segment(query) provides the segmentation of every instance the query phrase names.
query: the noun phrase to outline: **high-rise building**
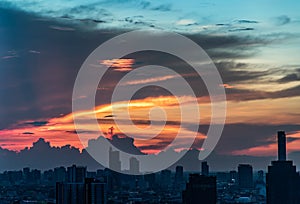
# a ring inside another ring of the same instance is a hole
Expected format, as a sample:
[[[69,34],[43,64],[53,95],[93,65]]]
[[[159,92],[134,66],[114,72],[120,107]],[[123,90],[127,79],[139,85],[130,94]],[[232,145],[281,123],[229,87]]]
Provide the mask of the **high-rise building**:
[[[286,161],[286,136],[284,131],[278,131],[278,137],[277,135],[278,139],[277,137],[278,141],[278,160],[281,161]]]
[[[73,165],[72,166],[67,168],[67,182],[70,182],[75,183],[73,182],[79,183],[83,183],[85,178],[86,178],[86,167],[79,166]]]
[[[54,168],[54,181],[57,182],[62,182],[66,181],[66,171],[65,167],[61,166],[62,167],[58,167]]]
[[[207,162],[205,161],[204,160],[201,164],[201,174],[205,176],[208,176],[209,174],[209,166]]]
[[[182,182],[183,180],[183,166],[176,166],[175,177],[175,183],[179,183],[178,184]]]
[[[167,169],[163,170],[160,173],[160,181],[159,183],[161,188],[165,190],[170,187],[172,183],[171,182],[171,171]]]
[[[217,200],[216,183],[216,177],[200,175],[198,174],[190,174],[188,183],[186,185],[186,190],[184,190],[182,194],[183,200],[183,204],[200,204],[198,203],[205,204],[216,204]]]
[[[106,184],[99,181],[95,179],[90,179],[86,178],[84,182],[69,182],[63,183],[65,182],[60,182],[56,183],[56,203],[59,204],[105,204],[106,202],[106,194],[107,196],[106,189]]]
[[[139,166],[139,162],[135,157],[131,157],[129,161],[130,165],[129,172],[132,174],[139,174],[140,169]]]
[[[181,194],[182,190],[186,189],[185,188],[185,182],[183,172],[183,166],[176,166],[175,176],[174,181],[174,189],[180,192]]]
[[[30,175],[30,168],[29,167],[25,167],[24,169],[23,167],[23,178],[25,182],[27,182],[31,180]]]
[[[238,182],[238,178],[237,171],[235,170],[233,170],[229,172],[229,178],[230,182],[237,183]]]
[[[256,182],[259,183],[264,183],[264,172],[265,171],[261,170],[257,172],[257,177]]]
[[[247,164],[240,164],[238,167],[238,177],[239,187],[241,188],[250,189],[248,188],[253,188],[253,169],[251,165]]]
[[[282,131],[278,131],[278,161],[272,161],[271,166],[268,167],[268,172],[266,176],[267,188],[267,204],[280,204],[284,203],[293,204],[300,204],[300,176],[296,170],[296,166],[294,166],[292,161],[286,161],[286,134]]]
[[[121,170],[120,152],[118,151],[113,151],[111,147],[109,149],[109,168],[114,171],[120,172]]]
[[[156,186],[156,175],[155,173],[152,173],[144,175],[144,179],[146,183],[147,183],[149,188],[152,189],[156,188],[157,184]]]

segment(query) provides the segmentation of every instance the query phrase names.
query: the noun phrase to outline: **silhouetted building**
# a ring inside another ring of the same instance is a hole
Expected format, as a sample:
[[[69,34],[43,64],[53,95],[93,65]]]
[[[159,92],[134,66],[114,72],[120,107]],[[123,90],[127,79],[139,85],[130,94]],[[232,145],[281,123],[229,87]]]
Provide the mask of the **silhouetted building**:
[[[248,188],[253,188],[253,169],[251,165],[247,164],[240,164],[238,167],[238,175],[239,187],[241,188],[250,189]]]
[[[67,182],[70,182],[83,183],[85,178],[86,178],[86,167],[79,166],[73,165],[72,166],[67,168]]]
[[[175,183],[179,183],[178,184],[183,182],[183,166],[176,166],[175,177]]]
[[[139,168],[139,162],[135,157],[131,157],[129,162],[130,164],[130,168],[129,170],[131,174],[139,174],[140,169]]]
[[[120,152],[118,151],[113,151],[111,147],[110,146],[109,153],[109,168],[114,171],[120,172],[121,170]]]
[[[257,183],[264,183],[264,172],[265,171],[262,170],[258,171],[257,176],[256,184]]]
[[[87,178],[84,182],[80,183],[74,183],[66,182],[68,183],[58,182],[56,185],[56,203],[59,204],[105,204],[107,199],[106,184],[102,183],[95,179]]]
[[[278,131],[278,139],[277,137],[278,141],[278,161],[286,161],[286,136],[284,131]]]
[[[280,204],[284,203],[291,204],[300,204],[300,178],[299,173],[296,172],[296,166],[294,166],[292,161],[286,161],[286,137],[284,131],[278,131],[278,161],[272,161],[272,165],[268,167],[268,172],[266,176],[267,188],[267,204]]]
[[[150,189],[154,189],[156,186],[156,174],[154,173],[150,173],[152,174],[148,174],[144,175],[144,179]]]
[[[167,190],[167,188],[171,186],[171,171],[167,169],[163,170],[160,173],[160,181],[159,183],[161,188],[165,189],[163,190]]]
[[[216,177],[200,175],[198,174],[190,174],[188,183],[186,185],[186,190],[184,190],[182,194],[183,200],[183,204],[200,204],[198,203],[205,204],[216,204],[217,200],[216,185]]]
[[[35,184],[39,184],[41,179],[41,171],[36,169],[35,169],[30,172],[31,176],[30,175],[31,179],[31,182]]]
[[[238,176],[237,171],[233,170],[229,172],[230,176],[230,178],[229,178],[231,182],[235,183],[238,182]]]
[[[23,167],[23,178],[25,182],[26,182],[30,181],[31,177],[30,179],[30,168],[29,167],[25,167],[24,169]]]
[[[65,167],[58,167],[54,168],[54,178],[55,182],[62,182],[66,181],[66,171]]]
[[[209,166],[206,161],[203,161],[201,164],[201,171],[202,175],[207,176],[209,175]]]

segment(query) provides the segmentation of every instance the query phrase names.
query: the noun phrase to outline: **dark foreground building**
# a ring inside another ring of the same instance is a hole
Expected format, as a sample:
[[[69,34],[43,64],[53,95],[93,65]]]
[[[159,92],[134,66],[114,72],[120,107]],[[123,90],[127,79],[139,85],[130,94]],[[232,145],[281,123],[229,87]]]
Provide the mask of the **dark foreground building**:
[[[105,204],[106,202],[106,184],[98,181],[96,179],[86,178],[84,182],[81,183],[59,182],[56,185],[56,203],[59,204]]]
[[[186,190],[184,190],[182,195],[183,197],[183,204],[200,204],[198,203],[205,204],[216,204],[217,200],[216,185],[216,177],[211,176],[207,176],[196,174],[190,174],[189,180],[187,184],[186,185]]]
[[[300,178],[299,173],[296,172],[296,166],[294,166],[292,161],[286,161],[286,137],[284,131],[278,131],[278,161],[272,161],[272,165],[268,167],[268,172],[266,176],[267,186],[267,204],[300,204]]]
[[[238,167],[238,177],[239,187],[243,189],[249,189],[253,188],[253,169],[251,165],[247,164],[240,164]]]

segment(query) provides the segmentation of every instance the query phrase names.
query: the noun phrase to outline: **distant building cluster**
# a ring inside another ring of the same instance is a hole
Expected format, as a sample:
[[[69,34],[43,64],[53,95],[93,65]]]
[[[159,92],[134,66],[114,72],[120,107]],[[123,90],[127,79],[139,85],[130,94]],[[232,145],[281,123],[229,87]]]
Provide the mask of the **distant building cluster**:
[[[201,171],[197,172],[185,172],[183,166],[176,166],[175,172],[167,169],[157,173],[153,173],[142,175],[132,175],[124,174],[108,169],[100,169],[93,172],[87,171],[87,167],[81,166],[59,167],[42,172],[36,169],[31,169],[27,167],[19,171],[6,171],[0,174],[0,203],[46,203],[69,204],[93,204],[128,203],[133,204],[144,203],[155,204],[153,203],[192,204],[236,204],[240,203],[261,204],[300,204],[300,177],[292,161],[286,160],[286,134],[281,130],[278,134],[278,160],[272,162],[268,169],[267,174],[263,171],[254,171],[250,164],[238,164],[237,171],[233,170],[229,172],[209,172],[209,165],[206,161],[202,161],[201,166]],[[109,165],[119,169],[121,167],[120,163],[119,152],[110,149],[109,158]],[[139,162],[136,158],[132,157],[129,162],[129,172],[136,174],[140,173],[139,166]]]

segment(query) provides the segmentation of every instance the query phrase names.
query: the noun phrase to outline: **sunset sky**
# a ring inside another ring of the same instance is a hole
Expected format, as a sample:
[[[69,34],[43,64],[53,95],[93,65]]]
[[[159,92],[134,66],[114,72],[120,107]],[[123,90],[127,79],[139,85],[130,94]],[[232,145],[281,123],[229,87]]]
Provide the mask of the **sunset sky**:
[[[88,138],[81,144],[74,129],[73,114],[84,114],[88,120],[93,110],[72,113],[72,92],[77,73],[87,56],[102,43],[115,36],[131,30],[155,28],[179,33],[199,44],[208,54],[214,62],[220,73],[223,83],[217,85],[225,88],[227,96],[227,114],[224,132],[215,150],[218,154],[231,155],[276,156],[276,131],[281,130],[287,131],[289,152],[300,152],[300,26],[299,1],[259,0],[238,1],[208,0],[174,1],[120,0],[94,1],[73,0],[62,3],[58,0],[49,1],[45,0],[36,1],[30,0],[1,0],[0,5],[0,144],[2,148],[18,151],[31,145],[40,138],[44,138],[54,146],[62,146],[68,144],[81,148],[87,146]],[[116,117],[121,120],[128,101],[117,101],[111,105],[110,100],[116,84],[126,74],[142,66],[154,64],[168,67],[184,76],[196,92],[200,110],[200,123],[191,119],[185,123],[183,131],[187,138],[193,133],[190,127],[200,124],[194,147],[200,149],[202,142],[206,135],[211,115],[211,106],[208,93],[202,81],[191,70],[189,66],[176,57],[162,53],[148,52],[141,52],[128,55],[121,59],[108,59],[96,62],[93,66],[103,65],[110,67],[98,87],[95,110],[99,124],[105,136],[110,137],[108,128],[114,125],[114,132],[121,136],[125,135],[135,138],[135,144],[145,153],[156,153],[172,141],[180,126],[180,111],[178,107],[178,101],[184,102],[184,108],[188,109],[192,97],[183,94],[177,98],[173,96],[166,90],[153,86],[146,87],[137,92],[130,102],[130,115],[133,122],[141,131],[137,131],[124,121],[121,132],[113,123]],[[121,85],[127,88],[158,82],[174,83],[176,76],[167,73],[160,76],[152,76],[150,70],[144,78],[128,81]],[[77,130],[95,135],[87,121],[85,129]],[[164,117],[159,110],[153,108],[158,106],[166,111]],[[158,131],[159,136],[145,142]],[[173,148],[180,149],[181,144]],[[82,96],[79,101],[89,96]],[[167,123],[161,122],[166,118]],[[186,142],[183,138],[182,145]]]

